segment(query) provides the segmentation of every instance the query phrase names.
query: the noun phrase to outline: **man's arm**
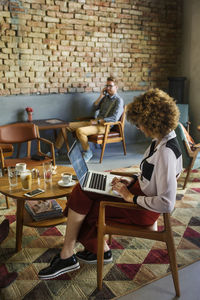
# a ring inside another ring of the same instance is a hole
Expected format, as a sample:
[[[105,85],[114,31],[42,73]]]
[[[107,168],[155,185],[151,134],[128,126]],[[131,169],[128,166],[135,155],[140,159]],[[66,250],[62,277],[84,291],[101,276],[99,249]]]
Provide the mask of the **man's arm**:
[[[93,104],[93,108],[95,111],[99,109],[99,105],[101,101],[105,96],[104,91],[105,93],[106,88],[103,88],[101,92],[99,97],[98,98]],[[102,119],[92,119],[91,121],[90,119],[90,124],[93,125],[102,125],[104,124],[104,120]]]
[[[104,93],[106,89],[107,88],[103,88],[101,91],[100,96],[98,98],[93,104],[95,108],[97,107],[105,95]]]

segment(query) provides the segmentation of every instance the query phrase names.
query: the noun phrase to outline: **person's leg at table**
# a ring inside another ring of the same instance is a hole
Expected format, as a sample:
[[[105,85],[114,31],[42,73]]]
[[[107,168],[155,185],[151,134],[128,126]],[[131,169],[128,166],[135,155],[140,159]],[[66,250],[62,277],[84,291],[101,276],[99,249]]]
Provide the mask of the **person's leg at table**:
[[[62,274],[76,270],[80,268],[79,263],[77,260],[76,256],[74,254],[74,248],[77,238],[80,227],[85,217],[85,215],[81,215],[70,209],[69,209],[68,213],[68,217],[65,237],[64,244],[62,249],[60,253],[54,257],[49,267],[43,269],[39,272],[38,277],[41,279],[51,279],[61,275]]]
[[[85,126],[88,126],[89,122],[87,121],[81,121],[79,122],[70,122],[66,128],[66,130],[70,132],[74,132],[77,128]],[[55,146],[56,153],[57,152],[61,149],[63,144],[64,144],[64,139],[61,131],[60,130],[56,139]]]
[[[86,162],[87,162],[93,157],[93,153],[91,149],[90,148],[88,141],[88,136],[96,134],[104,134],[105,132],[105,126],[97,125],[89,125],[91,126],[80,127],[76,129],[76,135],[80,142],[83,150],[84,152],[83,156]]]
[[[78,259],[87,263],[96,263],[97,261],[97,225],[99,210],[100,201],[112,201],[116,202],[123,201],[118,198],[112,197],[107,197],[92,193],[90,193],[95,201],[93,201],[93,205],[84,220],[83,224],[80,229],[78,240],[86,249],[75,254],[78,258]],[[125,224],[152,225],[156,221],[160,214],[152,211],[145,210],[141,210],[125,209],[111,207],[107,206],[106,209],[106,221],[113,221]],[[104,263],[108,263],[112,261],[112,254],[106,242],[104,244]],[[136,195],[144,195],[141,190],[138,181],[130,187],[131,192]],[[95,195],[99,195],[97,199]]]
[[[5,288],[11,284],[16,279],[18,275],[17,272],[8,272],[6,267],[5,264],[2,264],[0,267],[0,288]],[[8,235],[9,231],[9,223],[8,219],[5,219],[0,225],[0,243],[4,241]]]
[[[77,185],[72,192],[71,196],[68,202],[68,206],[66,210],[65,214],[67,214],[68,218],[65,236],[64,244],[60,253],[60,254],[56,255],[52,261],[49,267],[45,268],[40,271],[38,275],[40,279],[49,279],[54,278],[58,276],[67,272],[74,271],[80,267],[76,257],[74,254],[74,250],[75,244],[78,239],[79,232],[82,225],[86,216],[90,210],[92,206],[94,201],[88,196],[93,193],[86,193],[80,189],[80,185]],[[98,194],[96,194],[92,197],[98,197]]]
[[[3,242],[4,239],[8,236],[9,230],[9,221],[10,220],[6,219],[0,224],[0,243]]]
[[[60,254],[55,257],[49,267],[44,269],[39,272],[39,279],[47,279],[54,278],[64,273],[78,269],[80,267],[78,262],[76,256],[81,260],[88,263],[97,263],[97,229],[96,224],[97,224],[100,201],[104,200],[119,201],[119,199],[114,197],[107,197],[95,193],[83,192],[79,184],[74,189],[68,201],[68,205],[63,213],[68,216],[68,220],[65,237],[64,244]],[[150,211],[145,213],[137,212],[139,211],[134,212],[124,209],[118,209],[108,208],[106,211],[106,219],[116,220],[122,223],[131,224],[135,223],[138,224],[142,223],[143,225],[148,224],[153,224],[156,218],[160,215]],[[104,244],[104,263],[112,262],[112,254],[106,242]],[[73,254],[76,241],[81,242],[85,248],[85,250],[79,252],[75,255]]]
[[[89,146],[88,140],[88,136],[95,134],[101,134],[105,133],[105,126],[97,125],[90,125],[90,122],[88,121],[82,121],[80,122],[71,122],[67,128],[68,131],[73,132],[75,131],[77,137],[80,142],[81,146],[83,150],[83,156],[86,162],[87,162],[91,159],[93,155],[92,151]],[[55,145],[56,149],[61,149],[62,146],[64,142],[63,136],[61,132],[60,132],[56,140],[56,141]]]

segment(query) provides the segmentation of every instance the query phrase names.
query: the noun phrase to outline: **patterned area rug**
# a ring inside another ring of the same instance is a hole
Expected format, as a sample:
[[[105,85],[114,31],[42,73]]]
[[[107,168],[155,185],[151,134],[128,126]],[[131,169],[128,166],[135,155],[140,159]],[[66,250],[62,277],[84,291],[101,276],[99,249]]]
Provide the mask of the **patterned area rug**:
[[[3,196],[0,196],[0,223],[4,218],[8,218],[10,222],[10,230],[9,237],[1,244],[0,253],[0,264],[5,263],[4,272],[17,271],[18,275],[17,280],[8,287],[0,290],[0,300],[15,300],[25,299],[30,300],[34,299],[45,300],[60,299],[58,300],[74,299],[113,299],[122,296],[166,275],[169,271],[169,265],[168,258],[164,243],[145,240],[127,237],[113,237],[111,246],[114,258],[113,263],[104,266],[104,273],[103,290],[99,292],[96,287],[96,266],[92,265],[81,264],[81,268],[77,271],[62,275],[56,279],[45,281],[39,280],[37,276],[38,271],[48,265],[52,258],[59,250],[63,243],[63,236],[65,232],[65,224],[50,228],[38,228],[24,227],[23,234],[23,248],[19,253],[15,253],[15,204],[10,198],[11,208],[5,210],[5,200]],[[182,190],[183,178],[185,174],[180,178],[178,185],[176,207],[172,215],[172,223],[177,253],[178,266],[183,267],[194,262],[200,258],[200,171],[194,170],[191,176],[187,189]],[[82,246],[78,243],[76,250],[80,249]],[[162,226],[160,219],[159,226]]]

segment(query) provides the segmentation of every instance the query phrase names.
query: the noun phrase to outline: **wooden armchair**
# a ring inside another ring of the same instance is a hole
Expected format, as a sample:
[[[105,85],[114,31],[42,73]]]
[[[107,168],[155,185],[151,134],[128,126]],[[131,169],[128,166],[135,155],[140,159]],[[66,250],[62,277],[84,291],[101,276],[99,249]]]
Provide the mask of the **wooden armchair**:
[[[6,157],[12,156],[14,149],[13,145],[11,144],[4,144],[0,143],[0,149],[3,153],[5,158]]]
[[[118,235],[131,236],[141,238],[165,242],[168,250],[168,252],[173,280],[176,292],[176,296],[180,296],[180,292],[178,274],[177,266],[175,249],[174,244],[173,235],[170,222],[170,213],[163,213],[164,227],[162,231],[157,231],[156,227],[157,223],[156,221],[153,226],[149,226],[127,225],[119,223],[106,221],[105,216],[105,210],[106,206],[110,206],[115,207],[131,209],[145,209],[137,205],[130,203],[110,202],[106,201],[102,201],[100,204],[99,214],[98,229],[98,240],[97,263],[97,285],[99,290],[103,289],[102,288],[102,277],[103,267],[104,245],[104,237],[106,234],[113,235],[111,234]]]
[[[33,168],[36,166],[41,165],[46,161],[52,161],[55,166],[55,156],[54,147],[53,143],[43,138],[40,138],[39,133],[38,127],[32,123],[16,123],[0,126],[0,143],[7,144],[16,144],[20,147],[22,143],[27,143],[26,151],[26,155],[20,158],[18,152],[17,158],[6,158],[5,152],[0,146],[0,159],[3,175],[5,170],[6,170],[8,166],[15,166],[16,163],[23,162],[27,164],[27,168]],[[31,151],[33,147],[32,146],[32,142],[36,142],[37,149],[36,154],[40,159],[43,155],[43,160],[36,160],[32,159],[32,155]],[[51,156],[47,156],[46,154],[41,152],[41,142],[48,144],[51,151]]]
[[[105,134],[100,134],[92,135],[88,136],[88,141],[97,144],[99,144],[103,147],[102,148],[100,159],[100,163],[102,162],[106,144],[109,143],[115,143],[122,142],[123,145],[124,155],[126,155],[126,148],[124,132],[125,117],[126,111],[126,106],[124,106],[124,111],[120,118],[120,120],[115,122],[108,122],[104,123],[105,127]],[[110,127],[113,126],[112,128]]]
[[[179,123],[175,131],[177,136],[178,141],[182,152],[183,162],[183,166],[186,170],[187,172],[183,186],[183,189],[185,189],[188,181],[189,179],[190,173],[192,169],[195,169],[200,167],[200,143],[196,144],[195,144],[193,140],[188,133],[181,123]]]
[[[8,157],[13,155],[14,148],[12,144],[1,144],[0,142],[0,153],[3,153],[4,157]],[[9,205],[8,198],[6,195],[6,207],[9,208]]]

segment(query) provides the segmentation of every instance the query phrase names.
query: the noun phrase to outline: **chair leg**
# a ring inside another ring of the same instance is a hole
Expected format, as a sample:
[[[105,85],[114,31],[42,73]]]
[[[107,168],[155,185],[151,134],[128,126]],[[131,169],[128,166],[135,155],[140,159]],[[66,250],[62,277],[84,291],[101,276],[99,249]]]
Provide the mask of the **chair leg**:
[[[178,271],[176,257],[175,249],[173,240],[173,236],[170,241],[166,242],[167,246],[168,252],[170,263],[170,264],[172,275],[173,280],[176,293],[176,296],[179,297],[180,295],[180,289],[179,282]]]
[[[124,155],[126,155],[126,147],[125,140],[124,137],[122,141],[123,145]]]
[[[104,236],[102,231],[98,229],[98,241],[97,258],[97,284],[98,290],[100,290],[102,289],[103,277],[103,269],[104,251]]]
[[[100,164],[102,162],[104,154],[106,144],[103,144],[100,158]]]
[[[192,166],[190,165],[187,171],[187,172],[184,182],[183,189],[185,189],[188,181],[191,170]]]
[[[6,196],[5,195],[6,205],[6,206],[8,210],[10,206],[9,205],[8,197]]]

